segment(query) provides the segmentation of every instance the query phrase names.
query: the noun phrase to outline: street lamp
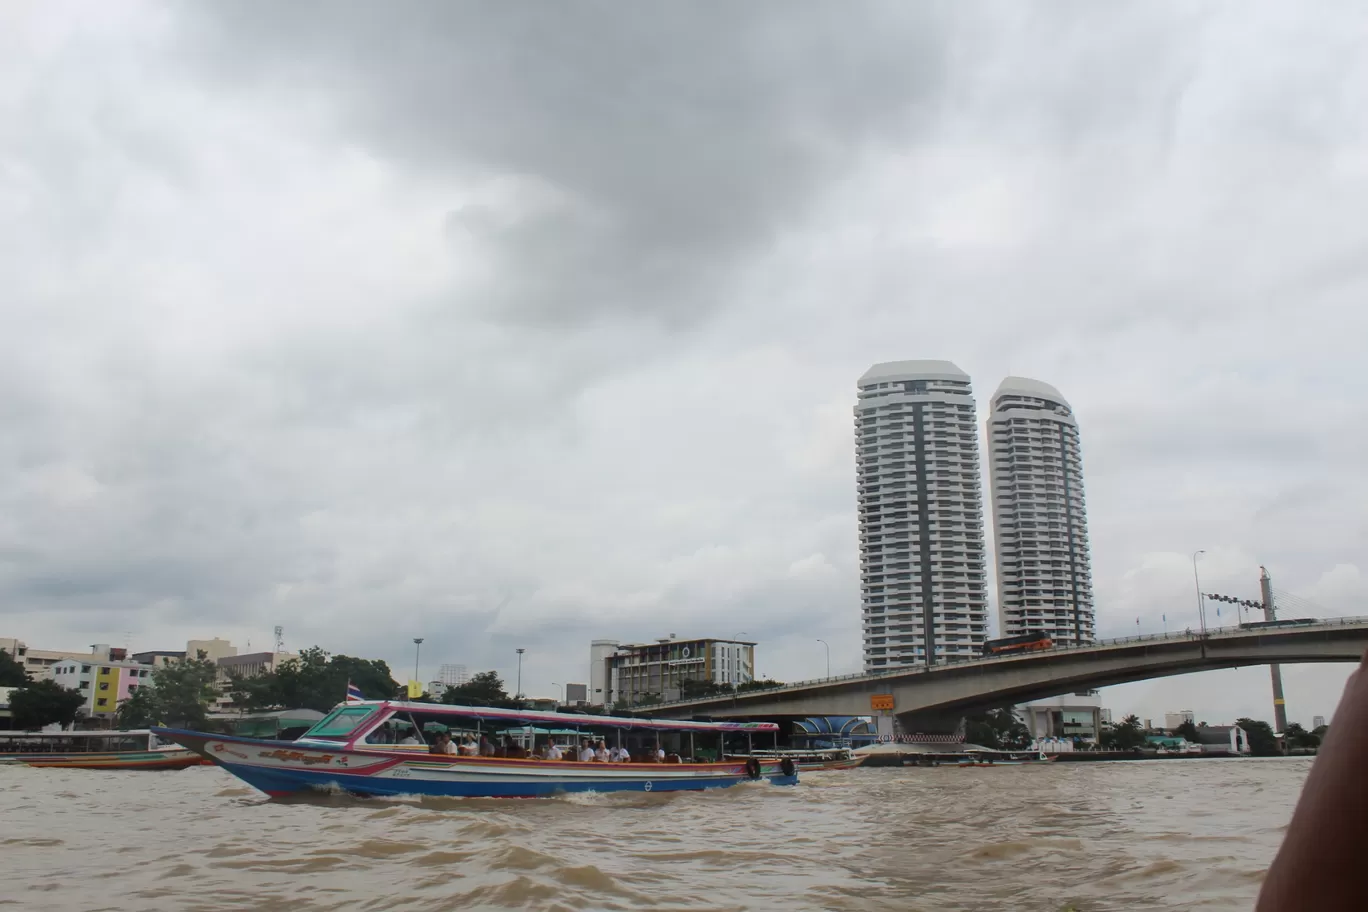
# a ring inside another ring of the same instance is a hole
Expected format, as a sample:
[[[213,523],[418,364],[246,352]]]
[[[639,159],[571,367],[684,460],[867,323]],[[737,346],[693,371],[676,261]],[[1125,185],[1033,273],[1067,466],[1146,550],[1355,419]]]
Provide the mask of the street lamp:
[[[522,699],[521,682],[521,677],[522,657],[525,651],[525,648],[518,647],[516,651],[518,658],[517,687],[517,691],[515,699]]]
[[[1192,560],[1194,575],[1194,581],[1197,593],[1197,601],[1198,605],[1200,626],[1203,637],[1206,635],[1206,623],[1204,609],[1204,602],[1201,590],[1198,573],[1197,560],[1198,556],[1204,554],[1205,550],[1196,550],[1192,556]]]
[[[748,635],[747,631],[742,631],[735,634],[732,639],[734,641],[739,641],[742,636]]]
[[[424,641],[424,637],[417,637],[413,639],[415,646],[415,668],[413,680],[419,680],[419,658],[421,645]]]
[[[560,705],[565,705],[564,689],[564,685],[560,684],[556,682],[551,682],[553,686],[556,686],[559,690],[561,695],[559,699],[560,701]]]
[[[826,665],[827,669],[826,676],[829,680],[830,676],[830,648],[826,641],[819,638],[816,642],[822,643],[826,649]]]

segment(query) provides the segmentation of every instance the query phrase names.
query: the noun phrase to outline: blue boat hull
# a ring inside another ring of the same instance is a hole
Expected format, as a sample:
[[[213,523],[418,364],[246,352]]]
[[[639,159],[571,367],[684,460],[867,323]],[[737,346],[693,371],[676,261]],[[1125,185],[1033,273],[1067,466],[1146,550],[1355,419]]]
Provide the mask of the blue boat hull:
[[[308,790],[339,790],[367,796],[423,795],[457,797],[548,797],[577,792],[672,792],[722,788],[749,781],[766,781],[779,785],[797,784],[797,775],[784,775],[780,761],[761,763],[759,780],[749,777],[745,762],[691,764],[593,763],[443,756],[409,751],[359,750],[313,744],[276,742],[197,732],[157,729],[158,733],[187,747],[256,788],[275,797]]]

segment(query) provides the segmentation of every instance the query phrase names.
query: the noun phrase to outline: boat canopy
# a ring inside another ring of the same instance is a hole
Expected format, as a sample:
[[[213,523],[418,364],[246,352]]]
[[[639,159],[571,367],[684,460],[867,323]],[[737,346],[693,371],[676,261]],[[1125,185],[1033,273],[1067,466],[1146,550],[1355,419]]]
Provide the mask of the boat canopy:
[[[682,732],[779,732],[778,724],[771,722],[708,722],[607,716],[582,713],[567,713],[400,701],[361,701],[344,704],[337,709],[357,709],[368,707],[395,712],[421,713],[426,717],[441,715],[514,725],[567,728],[585,727]],[[327,725],[329,720],[325,719],[303,737],[324,733],[315,731]]]

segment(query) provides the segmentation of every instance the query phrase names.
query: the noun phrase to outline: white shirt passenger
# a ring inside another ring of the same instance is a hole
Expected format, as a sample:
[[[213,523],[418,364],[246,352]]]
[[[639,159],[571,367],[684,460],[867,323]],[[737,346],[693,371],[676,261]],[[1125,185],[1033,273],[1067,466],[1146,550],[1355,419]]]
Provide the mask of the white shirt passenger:
[[[579,756],[578,758],[580,762],[590,762],[594,760],[594,752],[592,748],[586,747],[579,752]]]
[[[656,754],[657,760],[663,763],[666,758],[666,754],[663,748],[658,748]]]
[[[561,760],[563,756],[562,752],[559,746],[552,744],[548,747],[546,754],[546,760]]]
[[[610,756],[608,750],[604,748],[601,748],[594,752],[594,759],[601,762],[610,762]]]

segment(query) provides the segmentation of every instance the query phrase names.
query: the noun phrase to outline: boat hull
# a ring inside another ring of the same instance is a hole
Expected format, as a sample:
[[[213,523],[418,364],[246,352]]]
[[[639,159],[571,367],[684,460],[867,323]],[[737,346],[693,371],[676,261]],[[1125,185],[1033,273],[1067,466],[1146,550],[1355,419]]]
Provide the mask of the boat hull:
[[[177,770],[195,766],[204,765],[207,761],[199,754],[189,750],[101,753],[97,752],[11,755],[1,758],[14,764],[37,768],[122,770]]]
[[[157,734],[189,748],[268,795],[281,796],[302,791],[338,789],[363,796],[421,795],[463,797],[550,797],[566,793],[622,791],[659,792],[721,788],[749,781],[744,762],[693,764],[613,764],[449,756],[397,751],[335,749],[178,730],[156,729]],[[783,776],[778,760],[761,764],[761,779],[778,784],[796,784],[797,776]]]

